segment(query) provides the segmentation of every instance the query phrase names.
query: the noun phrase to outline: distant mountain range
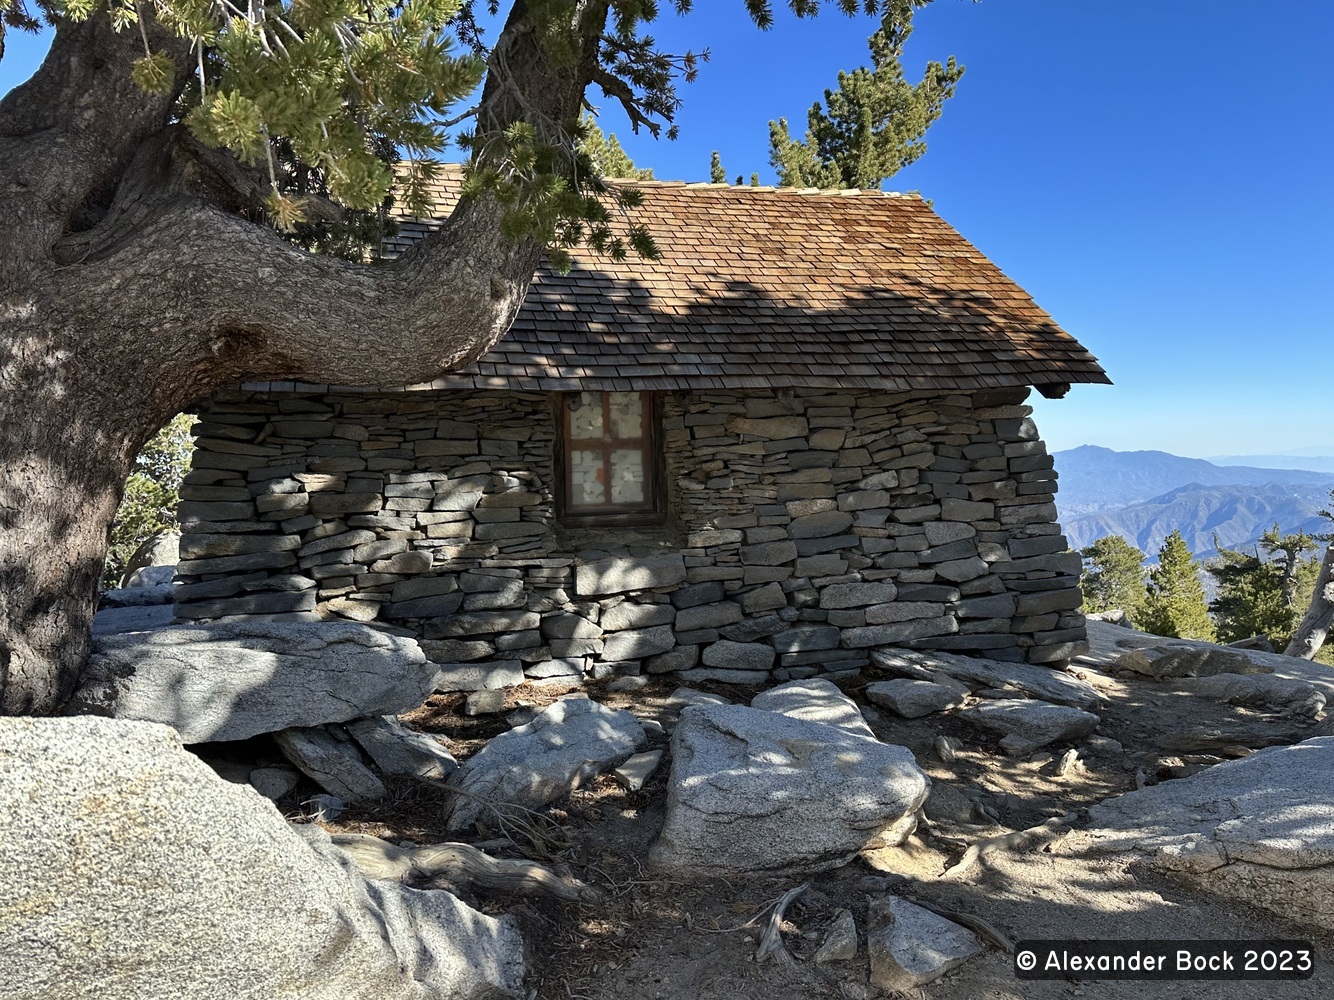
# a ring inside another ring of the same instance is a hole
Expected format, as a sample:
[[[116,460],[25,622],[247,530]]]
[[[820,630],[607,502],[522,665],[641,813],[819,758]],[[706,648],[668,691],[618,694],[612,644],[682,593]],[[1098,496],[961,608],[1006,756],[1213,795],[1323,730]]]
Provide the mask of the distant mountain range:
[[[1326,531],[1330,525],[1316,513],[1329,505],[1334,473],[1305,469],[1278,469],[1248,466],[1226,466],[1156,451],[1118,452],[1092,445],[1053,453],[1061,484],[1056,498],[1064,529],[1072,547],[1081,548],[1106,535],[1119,534],[1152,557],[1172,530],[1179,530],[1198,558],[1215,554],[1214,533],[1227,548],[1247,547],[1276,522],[1285,531]]]
[[[1237,466],[1242,465],[1269,469],[1308,470],[1334,473],[1334,455],[1249,455],[1212,457],[1208,460],[1219,466]]]

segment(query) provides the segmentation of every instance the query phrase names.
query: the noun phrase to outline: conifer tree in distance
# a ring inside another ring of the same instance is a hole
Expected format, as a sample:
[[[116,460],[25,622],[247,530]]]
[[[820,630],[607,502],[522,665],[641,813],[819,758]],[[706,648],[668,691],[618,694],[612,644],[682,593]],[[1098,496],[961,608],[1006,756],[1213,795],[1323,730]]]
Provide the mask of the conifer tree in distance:
[[[579,150],[590,158],[601,177],[640,180],[654,180],[653,170],[638,168],[620,143],[615,133],[605,135],[592,115],[586,113],[581,120],[582,134],[578,143]]]
[[[1135,622],[1146,596],[1142,564],[1146,554],[1117,535],[1111,535],[1097,540],[1091,545],[1079,550],[1085,566],[1081,584],[1084,594],[1086,611],[1093,612],[1122,611]]]
[[[1146,601],[1139,622],[1141,629],[1156,635],[1211,641],[1215,638],[1214,625],[1209,617],[1197,565],[1179,530],[1174,530],[1159,549],[1159,564],[1150,570]]]
[[[817,101],[807,113],[808,127],[804,141],[792,138],[786,118],[770,122],[770,161],[778,172],[780,186],[876,189],[882,181],[918,159],[926,150],[924,135],[938,117],[964,71],[951,56],[944,65],[930,61],[920,82],[913,84],[906,81],[901,63],[904,45],[912,31],[914,0],[892,0],[885,6],[880,28],[868,40],[873,65],[839,73],[837,90],[825,90],[824,107]]]

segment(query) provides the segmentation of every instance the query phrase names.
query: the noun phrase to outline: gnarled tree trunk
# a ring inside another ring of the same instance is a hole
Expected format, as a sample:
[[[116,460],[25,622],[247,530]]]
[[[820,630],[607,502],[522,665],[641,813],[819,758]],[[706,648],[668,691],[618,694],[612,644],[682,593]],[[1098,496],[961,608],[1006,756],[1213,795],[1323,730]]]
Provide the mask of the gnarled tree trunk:
[[[1286,655],[1312,660],[1323,645],[1334,622],[1334,540],[1327,547],[1310,605],[1285,651]]]
[[[193,401],[247,378],[371,385],[412,385],[471,362],[504,334],[518,309],[543,250],[535,241],[503,238],[500,205],[484,197],[460,206],[441,232],[389,266],[371,267],[307,254],[242,216],[226,158],[197,144],[169,121],[174,97],[144,94],[130,82],[130,63],[143,52],[136,31],[115,34],[104,17],[58,26],[51,53],[33,78],[0,101],[0,714],[55,712],[73,690],[85,658],[108,530],[135,453],[162,424]],[[597,31],[590,28],[588,57],[575,66],[545,58],[518,2],[495,49],[505,52],[506,78],[488,75],[479,116],[481,128],[525,120],[574,122],[591,69]],[[192,65],[182,42],[150,27],[157,47],[175,54],[178,67]]]

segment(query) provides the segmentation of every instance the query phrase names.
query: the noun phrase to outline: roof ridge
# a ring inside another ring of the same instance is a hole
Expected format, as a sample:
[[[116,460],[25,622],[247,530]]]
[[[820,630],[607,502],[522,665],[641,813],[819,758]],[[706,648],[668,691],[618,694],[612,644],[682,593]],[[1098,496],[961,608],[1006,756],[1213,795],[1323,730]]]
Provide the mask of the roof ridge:
[[[810,196],[850,197],[864,196],[892,198],[922,201],[922,196],[916,192],[885,191],[880,189],[797,187],[774,185],[737,185],[724,182],[720,183],[674,179],[603,178],[603,182],[617,186],[683,188],[694,190],[725,190],[739,192]],[[446,174],[459,174],[464,165],[460,163],[435,161],[447,169]],[[396,167],[413,161],[399,160]]]

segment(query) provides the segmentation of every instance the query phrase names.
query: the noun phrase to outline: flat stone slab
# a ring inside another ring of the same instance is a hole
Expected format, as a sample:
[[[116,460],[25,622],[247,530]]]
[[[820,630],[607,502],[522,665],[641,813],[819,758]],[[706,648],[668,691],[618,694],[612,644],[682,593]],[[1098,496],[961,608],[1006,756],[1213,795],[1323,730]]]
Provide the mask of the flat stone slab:
[[[903,678],[871,683],[866,689],[866,696],[872,703],[888,709],[903,718],[916,718],[962,706],[968,692],[965,686],[945,676],[947,683]]]
[[[775,712],[790,718],[831,725],[851,734],[874,740],[876,738],[855,702],[827,680],[815,678],[788,682],[757,695],[751,702],[752,708]]]
[[[646,557],[612,557],[575,566],[576,589],[579,596],[598,596],[671,586],[685,582],[687,576],[683,558],[678,552]]]
[[[1276,676],[1269,673],[1256,673],[1240,674],[1221,673],[1187,678],[1179,682],[1181,687],[1198,695],[1234,705],[1257,706],[1273,706],[1293,715],[1314,718],[1324,710],[1327,699],[1325,693],[1306,681]]]
[[[92,631],[93,638],[128,633],[149,631],[164,628],[172,624],[175,619],[175,604],[162,604],[161,605],[109,608],[95,613]]]
[[[639,790],[660,764],[664,753],[661,749],[634,754],[621,765],[612,771],[612,777],[624,788],[630,791]]]
[[[659,868],[718,875],[787,874],[824,871],[845,864],[873,841],[896,844],[915,826],[915,814],[927,795],[929,782],[905,747],[887,745],[835,727],[740,705],[710,705],[685,708],[672,739],[672,766],[663,832],[650,851],[650,860]]]
[[[438,667],[427,661],[415,641],[352,623],[265,622],[241,620],[95,638],[85,681],[73,699],[69,714],[93,714],[172,725],[186,744],[243,739],[296,726],[311,726],[369,716],[395,714],[418,706],[435,690]]]
[[[894,896],[873,897],[868,907],[867,949],[869,954],[871,983],[888,993],[906,992],[933,981],[983,951],[983,946],[971,931],[924,908]]]
[[[1194,640],[1167,639],[1122,626],[1090,619],[1086,623],[1090,652],[1076,658],[1075,664],[1103,671],[1114,669],[1119,659],[1129,651],[1168,644],[1174,647],[1219,650],[1244,657],[1256,668],[1263,668],[1276,677],[1304,681],[1323,691],[1328,699],[1334,699],[1334,669],[1325,664],[1258,650],[1226,647]]]
[[[1272,673],[1272,668],[1251,661],[1244,653],[1220,647],[1182,646],[1168,644],[1130,650],[1115,661],[1115,668],[1158,679],[1206,677],[1222,674],[1235,674],[1239,675]]]
[[[1292,746],[1265,748],[1246,758],[1219,764],[1187,778],[1169,781],[1108,800],[1090,809],[1088,828],[1074,832],[1065,850],[1098,853],[1134,852],[1146,855],[1153,866],[1193,882],[1219,895],[1259,906],[1301,923],[1334,930],[1334,737],[1319,737]]]
[[[875,650],[870,654],[875,667],[895,676],[936,681],[938,674],[944,674],[966,684],[972,690],[989,689],[1006,689],[1055,704],[1087,709],[1097,708],[1105,700],[1089,683],[1051,668],[936,652],[894,648]]]
[[[512,921],[483,915],[447,893],[366,880],[320,827],[290,825],[272,803],[248,786],[222,781],[164,725],[92,717],[0,720],[0,839],[0,910],[5,916],[0,996],[68,1000],[140,1000],[169,996],[178,1000],[482,1000],[523,995],[522,940]]]
[[[288,759],[327,792],[349,803],[374,801],[385,797],[387,791],[380,779],[363,764],[355,747],[337,740],[322,728],[294,728],[273,734],[273,738]]]
[[[392,716],[383,716],[352,721],[346,724],[347,731],[370,757],[382,774],[411,776],[426,781],[447,779],[459,766],[457,761],[437,739],[411,729]]]
[[[608,708],[581,696],[559,700],[526,723],[494,738],[457,770],[447,784],[466,794],[454,796],[447,819],[447,829],[454,831],[469,827],[479,818],[494,823],[494,814],[486,807],[511,805],[537,809],[557,799],[626,759],[645,743],[644,729],[630,712]]]
[[[1000,699],[987,701],[956,713],[962,718],[984,729],[1003,734],[999,744],[1006,753],[1017,755],[1030,753],[1053,742],[1080,739],[1091,734],[1100,722],[1099,716],[1075,708],[1028,699]]]

